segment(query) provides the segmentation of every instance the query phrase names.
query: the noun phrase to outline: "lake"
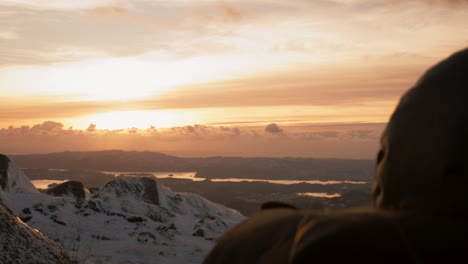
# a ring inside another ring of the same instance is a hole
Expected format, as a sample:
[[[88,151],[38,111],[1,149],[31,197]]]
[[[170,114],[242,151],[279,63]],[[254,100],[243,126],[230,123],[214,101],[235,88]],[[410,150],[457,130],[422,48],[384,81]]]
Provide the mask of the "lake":
[[[168,178],[185,179],[189,179],[195,181],[203,181],[207,179],[204,178],[195,177],[196,172],[126,172],[104,171],[100,171],[100,172],[117,176],[121,175],[136,176],[144,176],[160,178]],[[354,184],[365,184],[369,182],[343,181],[330,181],[308,180],[279,180],[257,179],[231,178],[225,179],[210,179],[211,181],[216,182],[240,182],[244,181],[257,182],[266,182],[280,184],[297,184],[301,183],[316,184],[326,185],[333,184],[339,184],[343,183]]]
[[[316,193],[308,192],[306,193],[296,193],[296,195],[303,196],[317,197],[326,198],[336,198],[341,196],[341,194],[337,193],[333,194],[323,193]]]
[[[36,188],[41,189],[47,189],[50,184],[59,184],[67,181],[69,180],[32,180],[31,182]]]
[[[119,176],[131,176],[163,178],[186,179],[194,181],[203,181],[207,178],[201,178],[195,177],[196,172],[127,172],[105,171],[100,171],[100,172],[112,175],[116,177]],[[350,184],[366,184],[367,182],[342,181],[338,181],[298,180],[279,180],[257,179],[250,179],[230,178],[225,179],[210,179],[211,181],[216,182],[265,182],[279,184],[297,184],[301,183],[316,184],[326,185],[347,183]],[[50,184],[59,184],[64,182],[68,180],[35,180],[31,181],[36,188],[41,189],[47,189]],[[298,193],[295,195],[301,196],[305,196],[325,198],[332,198],[339,197],[342,195],[338,193],[331,194],[325,193],[317,193],[307,192],[305,193]]]

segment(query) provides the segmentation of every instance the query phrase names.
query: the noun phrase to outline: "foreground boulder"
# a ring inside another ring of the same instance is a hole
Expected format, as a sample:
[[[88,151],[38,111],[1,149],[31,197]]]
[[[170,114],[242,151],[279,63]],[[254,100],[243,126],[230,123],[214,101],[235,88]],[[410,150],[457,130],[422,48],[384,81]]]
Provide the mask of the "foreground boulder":
[[[30,263],[39,264],[70,264],[72,263],[60,246],[37,230],[30,227],[21,221],[6,207],[0,201],[0,263],[17,264],[26,264]]]

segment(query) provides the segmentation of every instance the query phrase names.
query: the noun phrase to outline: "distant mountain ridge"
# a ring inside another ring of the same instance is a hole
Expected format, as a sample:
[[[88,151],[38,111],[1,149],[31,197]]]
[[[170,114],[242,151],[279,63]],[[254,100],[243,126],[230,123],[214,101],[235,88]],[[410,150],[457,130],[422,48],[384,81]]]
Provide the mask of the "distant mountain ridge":
[[[125,171],[129,169],[132,171],[144,171],[150,169],[159,169],[157,168],[172,170],[179,168],[185,169],[187,166],[182,158],[167,155],[157,152],[142,152],[130,151],[109,150],[105,151],[82,152],[74,151],[69,151],[44,154],[14,155],[10,155],[20,167],[35,168],[41,168],[74,169],[81,170],[85,169],[90,170]]]
[[[52,168],[67,169],[106,171],[132,171],[136,172],[155,171],[192,171],[197,172],[197,177],[210,178],[244,178],[267,179],[314,180],[338,180],[361,181],[370,181],[374,170],[374,161],[369,160],[336,159],[322,158],[294,158],[288,157],[282,158],[254,157],[223,157],[185,158],[172,156],[157,152],[146,152],[111,150],[106,151],[82,152],[69,151],[46,154],[14,155],[10,156],[23,168],[39,168],[48,169]]]

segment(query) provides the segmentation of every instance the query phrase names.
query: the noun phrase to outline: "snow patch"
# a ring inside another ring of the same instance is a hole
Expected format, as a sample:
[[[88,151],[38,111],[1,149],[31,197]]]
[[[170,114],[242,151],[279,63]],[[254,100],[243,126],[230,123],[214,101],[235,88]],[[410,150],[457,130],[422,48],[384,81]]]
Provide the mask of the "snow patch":
[[[14,163],[10,162],[8,173],[10,186],[0,191],[0,197],[9,208],[25,222],[59,243],[74,259],[82,263],[200,263],[214,245],[216,239],[229,228],[245,218],[239,212],[212,202],[198,195],[189,193],[176,193],[156,182],[155,178],[129,178],[114,180],[99,190],[85,191],[85,200],[74,197],[55,197],[38,192],[28,179]]]

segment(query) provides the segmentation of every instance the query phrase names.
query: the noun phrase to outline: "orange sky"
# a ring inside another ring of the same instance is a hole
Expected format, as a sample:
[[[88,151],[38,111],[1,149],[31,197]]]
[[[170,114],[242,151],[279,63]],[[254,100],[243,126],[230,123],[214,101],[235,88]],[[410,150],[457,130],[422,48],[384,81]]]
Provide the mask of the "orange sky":
[[[124,0],[47,0],[2,0],[0,4],[0,119],[0,143],[5,153],[41,153],[50,151],[116,149],[163,151],[181,155],[305,156],[324,157],[373,158],[376,151],[378,136],[401,94],[413,84],[424,70],[451,53],[468,45],[468,1],[338,0],[258,0],[219,1],[211,0],[176,0],[172,1]],[[265,126],[274,122],[282,133],[268,131]],[[89,131],[90,125],[95,125],[95,130]]]

